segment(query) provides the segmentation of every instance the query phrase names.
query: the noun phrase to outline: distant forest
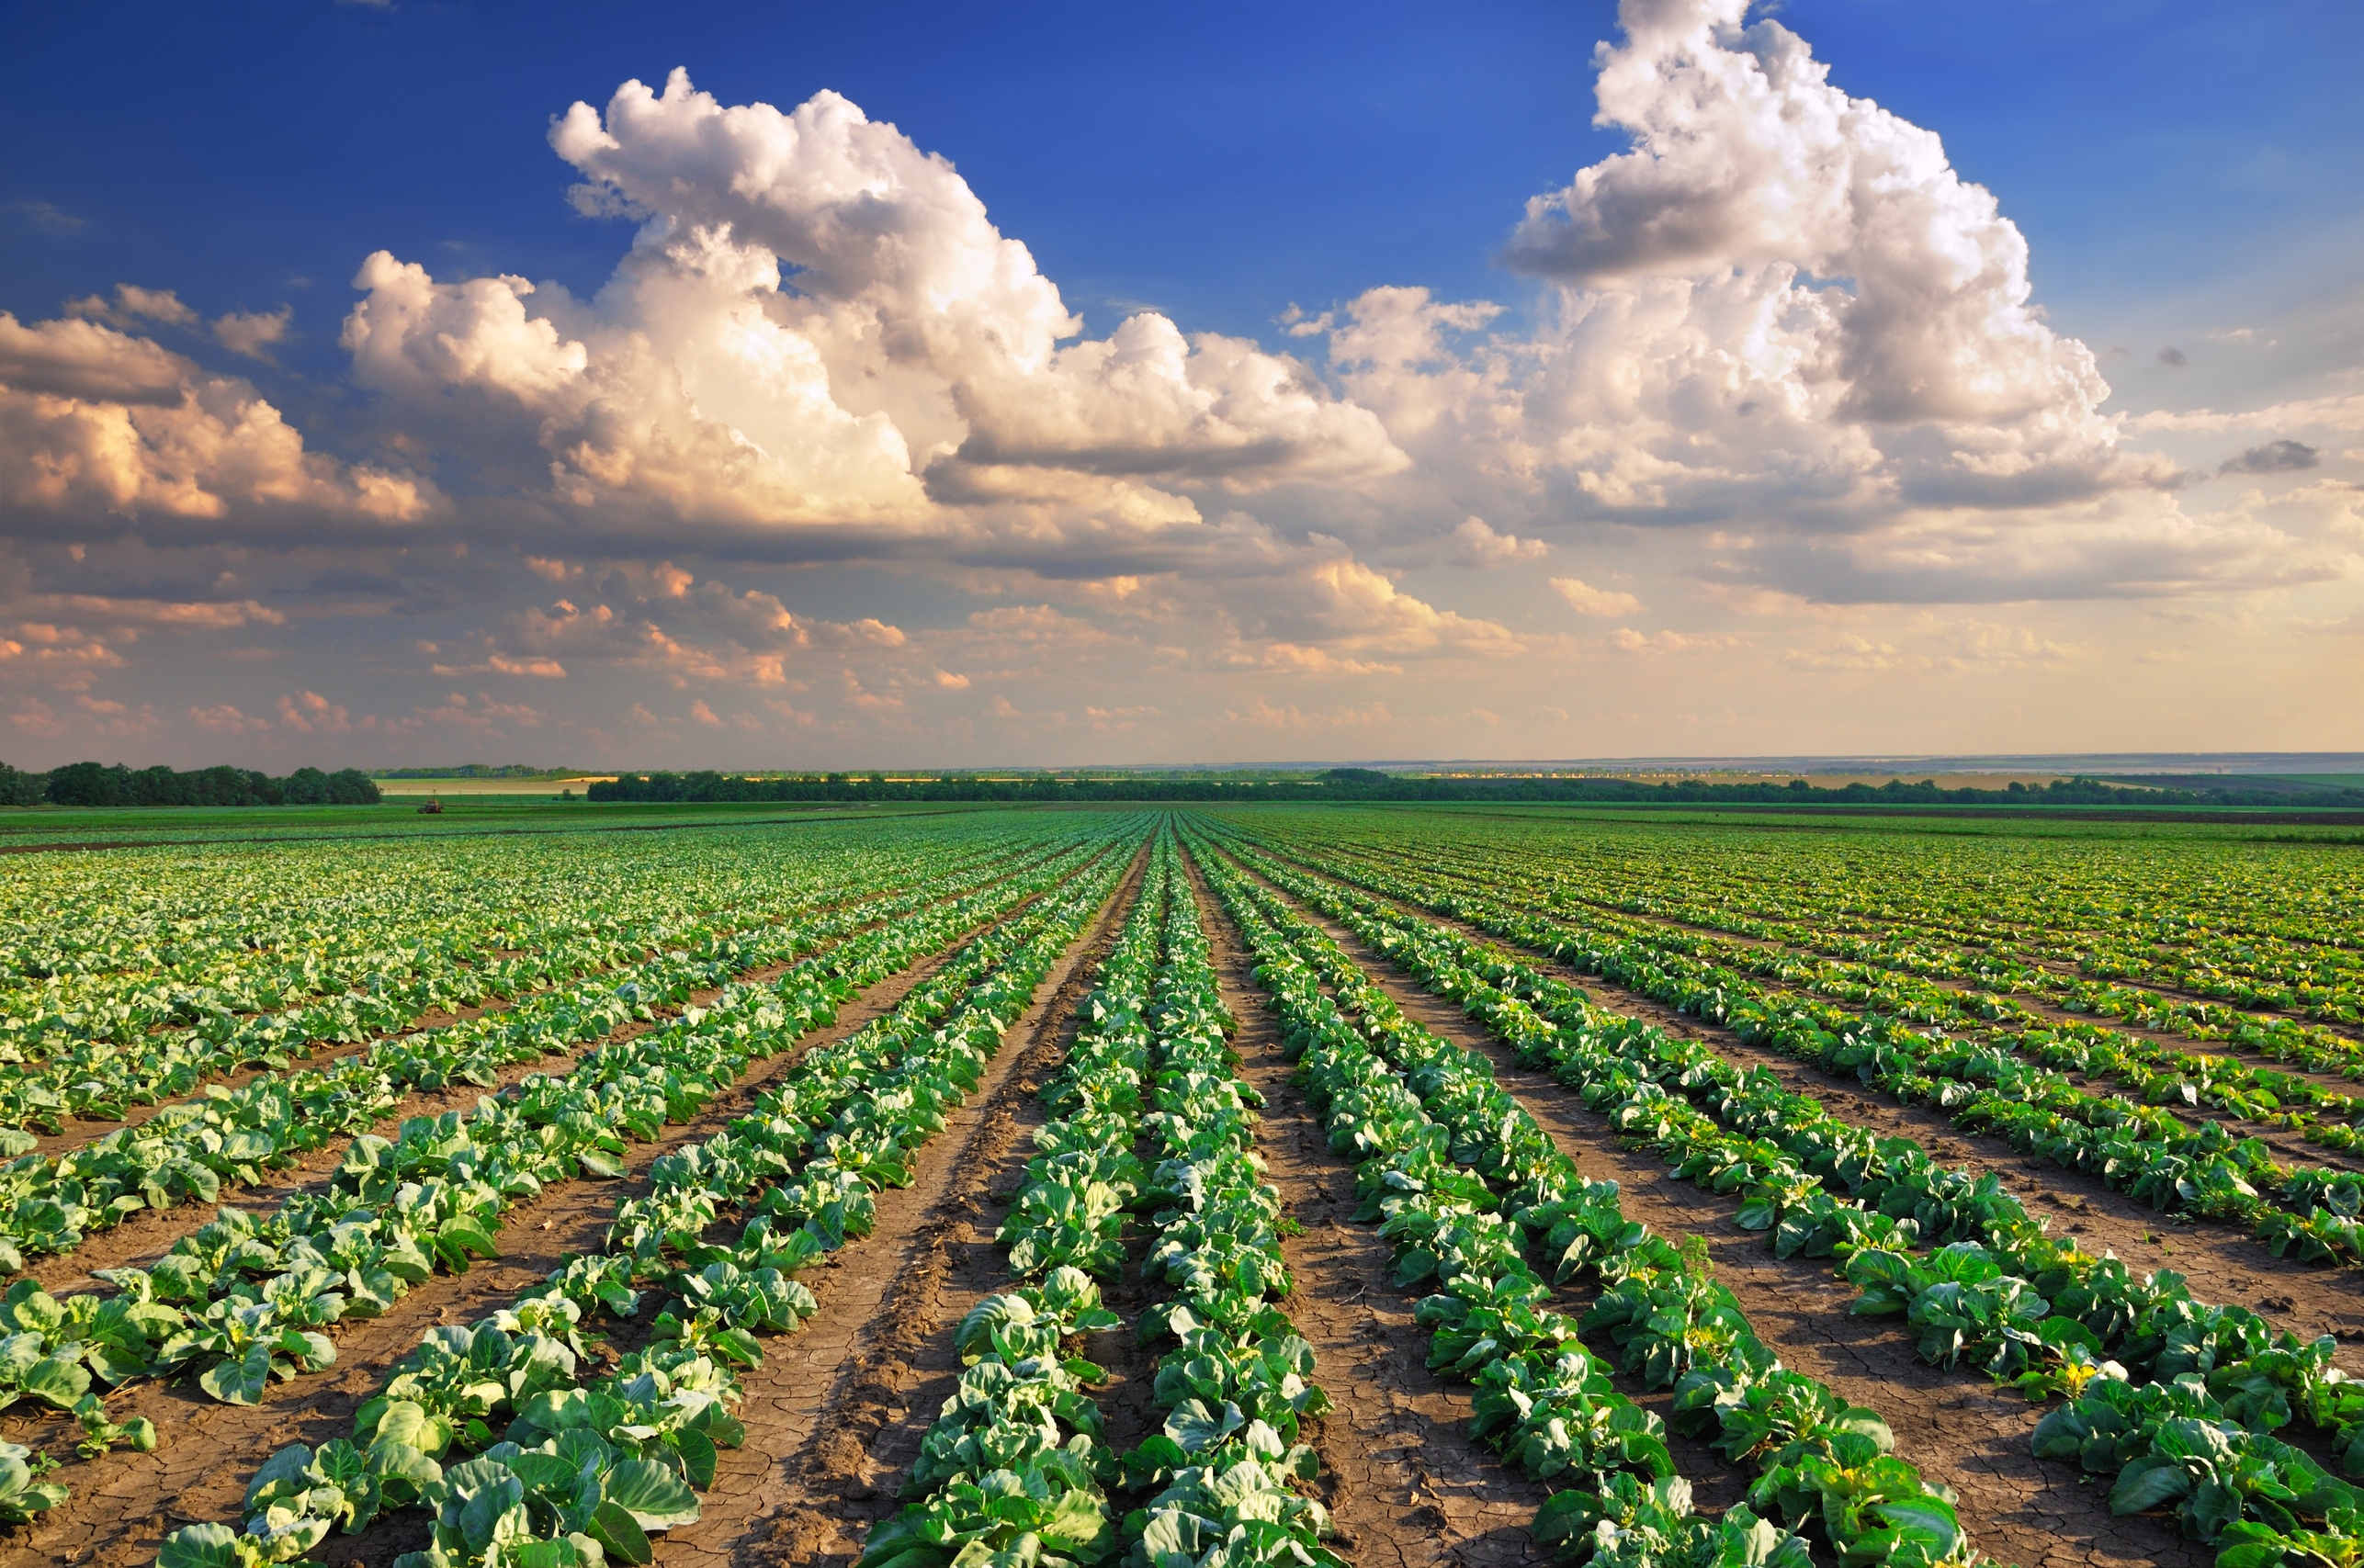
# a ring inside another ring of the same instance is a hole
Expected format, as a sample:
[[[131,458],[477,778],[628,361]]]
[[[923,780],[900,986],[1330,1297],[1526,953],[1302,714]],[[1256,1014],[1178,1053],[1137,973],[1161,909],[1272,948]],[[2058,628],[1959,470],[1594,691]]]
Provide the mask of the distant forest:
[[[1939,806],[2289,806],[2364,807],[2364,789],[2321,786],[2302,795],[2269,787],[2132,788],[2083,777],[2031,787],[2015,782],[2001,789],[1942,788],[1930,781],[1822,787],[1799,779],[1781,784],[1686,781],[1655,784],[1614,778],[1410,777],[1356,768],[1338,768],[1301,780],[1235,781],[1185,774],[1063,780],[1048,773],[1015,781],[948,775],[933,780],[898,780],[846,774],[753,779],[710,771],[629,774],[587,786],[590,800],[646,802],[1148,801],[1379,801]]]
[[[1820,786],[1800,778],[1781,784],[1682,781],[1657,784],[1610,777],[1446,777],[1395,775],[1370,769],[1341,767],[1300,778],[1237,779],[1186,773],[1064,779],[1050,773],[1000,779],[955,774],[919,780],[847,773],[756,778],[713,771],[637,773],[586,786],[591,802],[773,803],[1011,802],[1516,802],[1668,805],[1872,806],[1898,807],[2025,806],[2364,807],[2364,788],[2191,776],[2163,786],[2132,787],[2088,777],[1992,788],[1942,788],[1931,781]],[[83,761],[41,773],[0,764],[0,806],[139,807],[380,804],[379,784],[360,770],[300,769],[283,778],[226,765],[187,772]]]
[[[75,807],[156,807],[324,805],[376,805],[382,799],[379,785],[360,770],[348,768],[331,773],[306,766],[283,778],[226,765],[185,772],[160,765],[140,770],[84,761],[44,773],[25,772],[0,762],[0,805],[25,807],[45,804]]]

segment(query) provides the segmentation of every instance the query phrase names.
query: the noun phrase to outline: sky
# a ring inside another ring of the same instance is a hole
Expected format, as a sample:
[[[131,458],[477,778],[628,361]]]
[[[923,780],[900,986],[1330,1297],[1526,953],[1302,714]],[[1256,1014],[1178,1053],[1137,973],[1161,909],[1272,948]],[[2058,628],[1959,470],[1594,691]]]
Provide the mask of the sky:
[[[554,6],[286,3],[1,7],[0,336],[0,760],[266,766],[942,767],[1469,757],[2359,750],[2364,729],[2364,130],[2351,80],[2364,10],[2336,0],[2224,7],[2153,0],[1680,0],[1462,6]]]

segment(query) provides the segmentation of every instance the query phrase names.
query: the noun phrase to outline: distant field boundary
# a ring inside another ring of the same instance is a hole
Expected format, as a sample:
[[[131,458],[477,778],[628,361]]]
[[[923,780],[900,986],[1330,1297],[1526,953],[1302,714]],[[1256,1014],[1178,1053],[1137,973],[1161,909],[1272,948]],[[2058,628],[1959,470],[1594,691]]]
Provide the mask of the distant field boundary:
[[[706,829],[738,829],[769,825],[899,821],[951,815],[975,815],[954,808],[861,816],[849,813],[806,811],[793,816],[719,819],[709,818],[676,822],[636,822],[604,824],[589,819],[545,827],[486,826],[481,829],[450,827],[433,831],[345,832],[306,834],[259,833],[206,838],[151,838],[32,844],[0,844],[0,856],[134,848],[164,848],[230,844],[366,842],[400,840],[424,842],[453,839],[494,836],[549,836],[580,833],[664,832]]]
[[[592,783],[610,782],[616,774],[596,774],[550,779],[481,778],[374,778],[382,795],[410,797],[435,795],[557,795],[570,788],[580,796]]]
[[[2068,805],[2040,807],[1995,806],[1816,805],[1626,802],[1340,802],[1338,806],[1452,812],[1574,812],[1649,816],[1680,812],[1770,818],[1922,818],[1971,820],[2012,819],[2335,827],[2364,826],[2364,810],[2345,807],[2302,808],[2269,807],[2138,807]],[[1261,803],[1224,803],[1224,808],[1252,807]],[[1302,806],[1325,804],[1290,802],[1272,805]]]
[[[1420,814],[1646,822],[1676,818],[1679,824],[1813,831],[1865,820],[2111,824],[2312,829],[2364,829],[2364,810],[2343,809],[2163,807],[2135,808],[2105,806],[1946,807],[1875,804],[1810,806],[1686,803],[1288,801],[1221,803],[1217,810],[1377,810]],[[1011,811],[1070,813],[1160,809],[1210,809],[1204,801],[944,803],[927,809],[879,809],[876,805],[816,804],[787,811],[744,802],[740,808],[764,814],[734,816],[730,804],[677,805],[685,820],[602,822],[607,811],[649,811],[649,803],[580,806],[573,816],[526,822],[495,816],[477,826],[465,816],[424,828],[317,832],[278,832],[278,822],[203,837],[136,836],[0,845],[0,857],[130,849],[284,843],[325,843],[593,833],[637,833],[906,819]],[[2275,840],[2364,847],[2364,835],[2314,838],[2294,834],[2275,834]],[[40,819],[28,812],[28,829]]]

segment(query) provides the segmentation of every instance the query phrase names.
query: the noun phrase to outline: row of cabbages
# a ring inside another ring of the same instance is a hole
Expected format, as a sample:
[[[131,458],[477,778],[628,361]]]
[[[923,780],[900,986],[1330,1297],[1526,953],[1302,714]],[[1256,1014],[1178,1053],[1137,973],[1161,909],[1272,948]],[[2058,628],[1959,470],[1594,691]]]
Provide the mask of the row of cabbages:
[[[118,1121],[246,1066],[263,1066],[300,1099],[367,1097],[380,1072],[393,1090],[437,1087],[435,1047],[422,1056],[409,1049],[414,1042],[435,1042],[455,1029],[380,1042],[375,1048],[320,1067],[288,1074],[292,1061],[324,1043],[359,1043],[405,1029],[430,1011],[477,1005],[495,997],[546,1010],[583,982],[623,965],[711,957],[769,926],[804,918],[838,903],[904,886],[911,856],[883,854],[833,866],[829,874],[775,878],[763,893],[735,902],[727,919],[673,908],[628,924],[608,923],[550,936],[550,947],[453,972],[431,984],[377,986],[283,1011],[246,1015],[218,1009],[202,1014],[194,1026],[153,1032],[142,1022],[121,1039],[52,1038],[44,1051],[14,1050],[19,1064],[0,1088],[0,1129],[61,1131],[70,1116]],[[95,1028],[87,1011],[46,1021],[51,1037]],[[977,847],[936,857],[946,867],[990,859],[990,850]],[[16,1155],[33,1145],[21,1133],[0,1131],[0,1148]],[[137,1141],[142,1130],[131,1127],[108,1136],[119,1145]]]
[[[1972,1041],[1920,1032],[1898,1019],[1861,1014],[1794,994],[1769,995],[1740,970],[1688,957],[1658,938],[1604,936],[1586,927],[1510,910],[1487,896],[1356,867],[1338,874],[1412,904],[1433,908],[1734,1031],[1741,1040],[1856,1077],[1906,1101],[1942,1108],[1967,1129],[1995,1133],[2064,1168],[2093,1175],[2155,1207],[2245,1224],[2279,1256],[2294,1250],[2302,1261],[2364,1261],[2364,1179],[2336,1167],[2279,1167],[2258,1140],[2239,1138],[2217,1122],[2189,1128],[2164,1109],[2077,1088],[2057,1066],[2097,1071],[2107,1066],[2070,1026],[2027,1030],[2018,1041],[1996,1034]],[[1289,874],[1267,858],[1259,866],[1276,874]]]
[[[1280,1241],[1295,1231],[1253,1146],[1261,1095],[1240,1077],[1227,1038],[1238,1027],[1224,1005],[1195,897],[1178,869],[1170,885],[1165,965],[1159,977],[1155,1017],[1157,1066],[1147,1123],[1157,1156],[1153,1185],[1174,1201],[1152,1216],[1157,1231],[1144,1270],[1171,1286],[1175,1294],[1145,1314],[1140,1333],[1149,1342],[1174,1341],[1159,1363],[1154,1395],[1170,1418],[1132,1460],[1137,1480],[1162,1487],[1127,1522],[1137,1536],[1133,1568],[1226,1568],[1243,1563],[1282,1562],[1342,1568],[1342,1560],[1320,1543],[1330,1525],[1322,1506],[1287,1485],[1318,1474],[1317,1457],[1299,1438],[1300,1421],[1327,1412],[1331,1401],[1313,1378],[1315,1356],[1281,1305],[1292,1288]]]
[[[2209,1055],[2076,1020],[2048,1020],[2001,996],[1961,992],[1868,963],[1837,963],[1609,915],[1556,900],[1552,914],[1604,963],[1657,963],[1659,985],[1671,978],[1705,1004],[1725,1003],[1735,1029],[1763,1029],[1763,1006],[1747,1001],[1747,980],[1733,987],[1733,976],[1758,976],[1838,1000],[1845,1011],[1806,1002],[1812,1020],[1863,1043],[1885,1038],[1864,1031],[1866,1020],[1895,1020],[1946,1031],[1934,1055],[1926,1032],[1902,1043],[1915,1074],[1949,1081],[1921,1094],[1939,1104],[1963,1102],[1972,1086],[2008,1071],[2027,1071],[2009,1056],[2121,1082],[2140,1101],[2131,1126],[2154,1141],[2192,1135],[2160,1107],[2201,1107],[2295,1132],[2327,1149],[2355,1149],[2363,1140],[2364,1097],[2224,1055]],[[1342,856],[1350,874],[1390,893],[1465,919],[1510,913],[1501,883],[1405,867],[1401,876]],[[2364,1202],[2364,1190],[2335,1171],[2276,1172],[2273,1186],[2306,1209],[2328,1184],[2328,1207],[2351,1221]],[[2310,1053],[2364,1075],[2364,1045],[2333,1036]],[[2058,1104],[2085,1122],[2121,1101],[2088,1095]],[[2266,1204],[2234,1191],[2222,1214],[2255,1222]],[[1875,1072],[1902,1065],[1862,1056]],[[2245,1161],[2255,1169],[2265,1166],[2261,1149]],[[2044,1091],[2025,1097],[2053,1104]],[[1776,1016],[1788,998],[1772,998]]]
[[[1288,1483],[1317,1473],[1312,1450],[1296,1440],[1300,1420],[1328,1407],[1310,1373],[1313,1355],[1275,1303],[1289,1288],[1280,1258],[1279,1202],[1253,1150],[1255,1091],[1239,1079],[1204,935],[1171,838],[1161,835],[1132,916],[1080,1010],[1085,1020],[1044,1100],[1056,1114],[1035,1135],[1037,1153],[999,1235],[1015,1274],[1039,1281],[985,1299],[962,1322],[956,1341],[966,1369],[926,1437],[905,1493],[919,1498],[872,1534],[862,1568],[944,1568],[951,1563],[1092,1564],[1127,1551],[1139,1568],[1292,1562],[1344,1567],[1326,1546],[1327,1513]],[[1154,1229],[1143,1271],[1174,1290],[1135,1325],[1143,1343],[1171,1342],[1151,1384],[1164,1427],[1128,1454],[1109,1449],[1092,1389],[1105,1374],[1062,1346],[1067,1337],[1126,1325],[1103,1305],[1092,1275],[1114,1279],[1125,1266],[1125,1217],[1141,1213]],[[1140,1498],[1119,1525],[1111,1492]]]
[[[435,845],[434,864],[419,863],[417,845],[391,852],[403,860],[356,897],[351,860],[306,844],[254,846],[233,869],[185,855],[142,854],[75,864],[76,921],[60,923],[50,902],[39,925],[0,937],[0,970],[13,980],[0,989],[0,1062],[40,1062],[86,1043],[136,1043],[156,1029],[219,1022],[240,1014],[282,1014],[353,992],[390,1000],[415,986],[460,999],[486,986],[533,984],[543,953],[628,937],[637,925],[697,917],[722,907],[712,882],[726,871],[712,860],[668,877],[599,877],[605,845],[594,842],[536,855],[531,868],[517,866],[513,845],[496,871],[470,855],[481,846]],[[168,903],[175,894],[200,908],[149,910],[130,937],[109,897],[130,887]],[[307,897],[307,874],[326,869],[336,890]],[[765,867],[767,893],[782,890],[778,871]],[[268,880],[271,894],[254,897],[253,880]]]
[[[468,1115],[412,1119],[394,1140],[358,1137],[324,1192],[300,1194],[266,1217],[226,1209],[150,1268],[103,1271],[117,1292],[52,1298],[28,1279],[0,1297],[0,1405],[28,1397],[73,1412],[84,1429],[83,1452],[94,1457],[119,1441],[151,1450],[156,1435],[146,1421],[112,1425],[93,1382],[116,1387],[137,1376],[192,1373],[213,1398],[246,1404],[259,1401],[273,1376],[288,1379],[333,1364],[336,1348],[323,1330],[345,1318],[375,1315],[437,1269],[465,1273],[471,1257],[492,1257],[503,1211],[556,1179],[623,1174],[628,1140],[654,1141],[665,1123],[688,1121],[752,1058],[773,1055],[831,1019],[837,1004],[1057,880],[1053,874],[931,906],[946,889],[924,890],[827,917],[859,932],[766,986],[729,986],[710,1009],[696,1009],[634,1041],[601,1047],[565,1077],[530,1077]],[[806,927],[801,946],[827,945],[824,934]],[[0,1464],[0,1510],[14,1474]],[[37,1495],[52,1507],[65,1496],[53,1485]]]
[[[356,1416],[352,1438],[277,1452],[249,1485],[243,1530],[198,1524],[166,1539],[159,1568],[248,1568],[301,1558],[337,1527],[355,1534],[390,1508],[424,1508],[435,1515],[431,1547],[398,1559],[398,1568],[596,1568],[606,1560],[651,1561],[650,1534],[695,1521],[722,1450],[741,1442],[740,1376],[763,1360],[757,1335],[792,1331],[819,1303],[794,1274],[869,1229],[873,1187],[911,1180],[910,1157],[977,1086],[1003,1033],[1121,874],[1125,856],[1103,837],[1094,862],[1011,920],[967,942],[888,1014],[841,1041],[811,1049],[726,1131],[654,1161],[648,1195],[619,1201],[603,1253],[576,1257],[507,1309],[472,1326],[431,1329]],[[646,1342],[602,1376],[582,1372],[597,1317],[638,1315],[650,1286],[667,1297]],[[734,1240],[707,1241],[726,1208],[747,1216]]]
[[[2193,1537],[2220,1544],[2228,1568],[2364,1550],[2364,1495],[2272,1432],[2295,1422],[2317,1431],[2348,1475],[2364,1475],[2364,1388],[2336,1365],[2331,1336],[2303,1344],[2245,1307],[2198,1303],[2172,1271],[2143,1277],[2046,1234],[1995,1176],[1935,1166],[1917,1145],[1846,1122],[1759,1068],[1742,1072],[1706,1047],[1592,1006],[1575,987],[1368,897],[1273,867],[1278,878],[1479,1020],[1532,1065],[1547,1066],[1621,1130],[1664,1154],[1676,1174],[1741,1199],[1740,1224],[1770,1231],[1778,1255],[1841,1258],[1861,1314],[1904,1314],[1924,1358],[1941,1366],[1971,1365],[2038,1398],[2069,1397],[2037,1427],[2035,1451],[2115,1476],[2110,1505],[2120,1514],[2172,1508]]]
[[[90,1231],[112,1227],[132,1212],[218,1201],[223,1186],[256,1185],[305,1153],[368,1131],[413,1092],[464,1084],[491,1088],[503,1068],[575,1050],[752,969],[791,960],[870,921],[897,916],[931,900],[897,893],[865,906],[845,907],[787,928],[768,924],[705,938],[687,951],[667,953],[583,985],[537,997],[514,1009],[382,1043],[322,1068],[263,1075],[235,1089],[211,1085],[201,1097],[168,1107],[152,1119],[51,1156],[27,1152],[0,1169],[0,1270],[21,1269],[26,1255],[69,1255]],[[943,873],[975,885],[996,874],[973,867]],[[908,861],[897,883],[910,885]]]
[[[795,855],[746,854],[747,831],[637,840],[597,832],[526,845],[507,840],[328,846],[307,842],[251,844],[231,856],[141,853],[71,861],[67,876],[51,868],[38,922],[0,934],[0,974],[44,976],[0,987],[0,1064],[44,1063],[93,1045],[140,1049],[93,1056],[128,1077],[151,1047],[199,1051],[243,1044],[260,1059],[318,1041],[355,1041],[405,1023],[423,1010],[518,995],[650,953],[646,935],[779,906],[817,886],[878,886],[907,850],[829,833],[817,844],[806,829]],[[978,832],[931,834],[935,842],[1008,834],[1006,824]],[[54,919],[69,881],[75,920]],[[66,964],[57,974],[26,942]],[[86,942],[109,951],[108,961],[81,950]]]
[[[2129,879],[2124,864],[2097,865],[2111,848],[2053,840],[2041,854],[1917,846],[1899,835],[1880,846],[1881,875],[1866,876],[1866,858],[1843,841],[1801,846],[1795,834],[1769,854],[1762,835],[1683,829],[1652,846],[1629,833],[1591,840],[1530,822],[1527,836],[1508,836],[1500,818],[1453,842],[1425,829],[1414,850],[1423,866],[1454,865],[1486,886],[1517,886],[1552,909],[1599,904],[2019,993],[2198,1039],[2227,1039],[2311,1067],[2364,1069],[2358,1043],[2311,1020],[2364,1023],[2364,954],[2354,941],[2352,892],[2334,876],[2294,875],[2239,845],[2199,845],[2208,874],[2186,880],[2193,861],[2154,844],[2137,851],[2142,876]],[[1400,838],[1322,832],[1324,849],[1406,851]],[[2127,978],[2212,998],[2202,1003],[2110,983]],[[2280,1017],[2248,1016],[2225,1004],[2279,1010]],[[2047,962],[2075,964],[2075,976],[2047,967]]]
[[[1487,1059],[1416,1024],[1313,924],[1210,852],[1200,861],[1245,936],[1336,1148],[1356,1156],[1362,1217],[1376,1220],[1396,1251],[1397,1285],[1436,1284],[1416,1313],[1431,1330],[1431,1366],[1477,1385],[1472,1431],[1538,1479],[1572,1483],[1538,1510],[1533,1533],[1605,1568],[1691,1568],[1730,1562],[1808,1563],[1808,1535],[1820,1535],[1851,1565],[1964,1564],[1975,1558],[1947,1491],[1895,1454],[1887,1423],[1781,1362],[1753,1333],[1730,1292],[1714,1282],[1702,1242],[1676,1246],[1622,1214],[1615,1182],[1589,1182],[1493,1077]],[[1674,1424],[1759,1472],[1747,1501],[1712,1522],[1691,1512],[1690,1484],[1677,1473],[1660,1419],[1613,1389],[1609,1360],[1586,1347],[1585,1335],[1613,1348],[1616,1367],[1649,1389],[1675,1389]],[[1558,1277],[1596,1276],[1602,1292],[1580,1322],[1551,1309],[1552,1287],[1527,1260],[1532,1248],[1555,1260]]]
[[[1139,895],[1080,1010],[1083,1019],[1059,1072],[1041,1093],[1057,1113],[1034,1137],[1037,1151],[996,1240],[1007,1249],[1012,1274],[1036,1282],[986,1298],[963,1319],[955,1339],[965,1369],[923,1440],[903,1493],[915,1501],[871,1534],[861,1562],[908,1568],[941,1568],[956,1557],[1034,1553],[1039,1563],[1099,1562],[1114,1551],[1115,1535],[1105,1487],[1114,1481],[1114,1459],[1101,1441],[1104,1424],[1091,1391],[1103,1371],[1061,1345],[1072,1336],[1120,1326],[1090,1275],[1114,1276],[1124,1263],[1122,1216],[1139,1190],[1140,1166],[1135,1156],[1139,1079],[1149,1043],[1144,1014],[1156,965],[1162,862],[1154,856]]]

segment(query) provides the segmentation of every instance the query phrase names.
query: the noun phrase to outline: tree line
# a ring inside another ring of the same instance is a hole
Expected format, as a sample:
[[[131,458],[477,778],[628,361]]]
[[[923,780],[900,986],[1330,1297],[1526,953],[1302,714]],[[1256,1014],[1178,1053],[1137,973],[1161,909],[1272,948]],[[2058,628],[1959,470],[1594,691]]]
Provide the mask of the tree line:
[[[21,771],[0,762],[0,805],[26,807],[46,804],[71,807],[153,807],[327,805],[377,805],[383,799],[378,784],[359,769],[347,768],[330,773],[306,766],[283,778],[226,765],[183,772],[160,765],[139,770],[83,761],[44,773]]]
[[[1048,773],[1013,780],[946,775],[934,779],[900,779],[840,773],[758,778],[706,771],[629,773],[586,787],[592,801],[715,803],[1276,801],[1534,802],[1734,805],[2045,806],[2364,806],[2364,789],[2322,790],[2295,802],[2289,794],[2234,786],[2203,791],[2125,787],[2082,776],[2032,787],[2015,782],[1999,788],[1945,788],[1929,780],[1823,787],[1801,779],[1776,784],[1683,780],[1655,784],[1621,778],[1405,777],[1368,769],[1339,768],[1301,779],[1247,781],[1191,775],[1062,779]]]

